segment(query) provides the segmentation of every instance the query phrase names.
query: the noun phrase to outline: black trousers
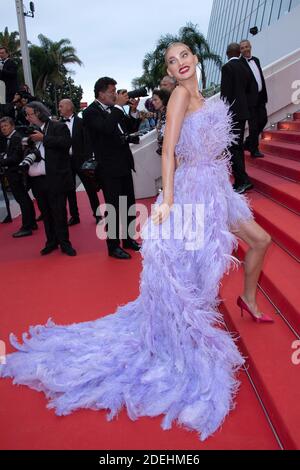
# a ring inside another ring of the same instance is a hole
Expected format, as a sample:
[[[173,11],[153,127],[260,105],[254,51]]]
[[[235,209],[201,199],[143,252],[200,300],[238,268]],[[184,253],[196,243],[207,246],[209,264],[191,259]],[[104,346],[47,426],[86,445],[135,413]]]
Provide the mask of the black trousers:
[[[59,244],[63,248],[71,245],[69,239],[69,233],[67,221],[66,198],[67,200],[66,193],[54,193],[50,191],[46,181],[46,176],[40,176],[32,178],[32,190],[37,202],[42,215],[46,236],[46,246],[53,246]]]
[[[129,208],[136,204],[135,198],[132,174],[120,177],[115,177],[103,175],[101,179],[101,183],[105,201],[106,204],[112,205],[115,210],[116,216],[115,226],[116,230],[114,236],[111,237],[107,236],[107,246],[109,251],[110,251],[120,246],[120,237],[125,240],[129,240],[133,238],[134,233],[129,233],[129,225],[134,232],[134,222],[136,218],[135,211],[133,211],[134,215],[128,215]],[[124,199],[120,208],[120,196],[126,196],[126,201]],[[127,202],[127,208],[122,206],[125,201]],[[105,230],[110,230],[109,223]],[[122,229],[120,228],[122,223]]]
[[[244,145],[243,147],[246,120],[238,121],[234,122],[234,127],[233,129],[236,141],[230,148],[232,168],[233,175],[235,180],[234,186],[237,188],[249,182],[250,182],[249,176],[247,175],[245,166]]]
[[[259,98],[258,105],[254,107],[249,108],[250,113],[250,117],[248,121],[249,125],[249,135],[246,139],[245,143],[245,147],[253,154],[258,151],[259,147],[259,139],[260,135],[264,129],[268,121],[266,105],[262,100],[260,96]]]
[[[93,214],[95,217],[97,214],[97,210],[100,204],[97,192],[92,181],[79,169],[72,168],[72,172],[74,181],[75,189],[76,187],[76,175],[78,175],[84,187],[88,197]],[[69,207],[71,217],[77,218],[79,217],[79,213],[76,194],[76,189],[68,192],[67,196]]]
[[[13,195],[16,201],[19,205],[21,210],[22,220],[22,227],[26,230],[30,230],[35,223],[36,216],[33,202],[31,199],[25,186],[21,175],[8,175],[7,178]]]
[[[1,187],[3,194],[4,199],[6,208],[7,210],[7,217],[8,217],[12,218],[10,208],[10,204],[6,189],[6,184],[5,177],[4,175],[0,175],[0,179]]]

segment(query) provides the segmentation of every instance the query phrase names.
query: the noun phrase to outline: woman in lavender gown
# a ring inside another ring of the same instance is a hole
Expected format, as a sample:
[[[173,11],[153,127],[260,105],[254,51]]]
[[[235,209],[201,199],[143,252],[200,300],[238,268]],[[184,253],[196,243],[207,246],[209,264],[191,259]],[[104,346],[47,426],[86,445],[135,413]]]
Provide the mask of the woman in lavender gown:
[[[6,365],[0,366],[0,376],[14,378],[14,383],[26,385],[44,393],[50,401],[48,407],[54,409],[58,415],[66,415],[79,408],[108,409],[110,420],[125,406],[129,417],[134,420],[142,416],[164,415],[162,427],[168,430],[174,421],[187,428],[198,432],[202,441],[217,430],[234,405],[234,398],[238,385],[236,371],[245,363],[232,338],[222,325],[222,319],[218,311],[218,293],[220,281],[234,260],[232,253],[237,244],[237,236],[247,242],[250,247],[245,260],[245,290],[238,303],[258,322],[272,322],[270,318],[259,312],[256,303],[257,282],[270,238],[256,223],[244,197],[234,192],[229,179],[229,155],[224,151],[232,141],[231,119],[226,105],[221,101],[206,103],[198,90],[196,72],[197,58],[185,44],[175,42],[166,51],[167,72],[179,82],[169,102],[163,149],[163,192],[159,195],[152,218],[148,219],[143,230],[143,269],[140,282],[140,296],[134,301],[119,308],[117,312],[94,321],[64,326],[55,325],[51,320],[44,326],[31,327],[28,334],[23,335],[23,343],[19,344],[12,334],[11,341],[18,352],[8,355]],[[188,207],[188,216],[183,218],[182,236],[175,236],[182,207]]]

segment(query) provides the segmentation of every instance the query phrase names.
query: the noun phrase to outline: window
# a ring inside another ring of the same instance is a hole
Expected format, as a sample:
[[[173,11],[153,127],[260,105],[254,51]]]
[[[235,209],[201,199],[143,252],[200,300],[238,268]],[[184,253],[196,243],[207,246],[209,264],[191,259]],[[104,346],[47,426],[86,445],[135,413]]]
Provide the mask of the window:
[[[295,7],[300,4],[300,0],[292,0],[291,5],[290,9],[291,7],[291,9]]]
[[[282,0],[273,0],[272,13],[271,11],[270,24],[271,24],[277,21],[279,17],[281,4]]]
[[[257,26],[259,30],[259,32],[262,28],[262,22],[265,8],[266,4],[266,0],[262,1],[263,0],[260,0],[260,2],[257,13],[256,24],[253,26]]]
[[[291,1],[292,0],[282,0],[280,12],[280,16],[282,16],[286,14],[290,11]]]
[[[270,19],[272,10],[273,0],[267,0],[265,5],[264,16],[263,15],[262,30],[270,25]]]

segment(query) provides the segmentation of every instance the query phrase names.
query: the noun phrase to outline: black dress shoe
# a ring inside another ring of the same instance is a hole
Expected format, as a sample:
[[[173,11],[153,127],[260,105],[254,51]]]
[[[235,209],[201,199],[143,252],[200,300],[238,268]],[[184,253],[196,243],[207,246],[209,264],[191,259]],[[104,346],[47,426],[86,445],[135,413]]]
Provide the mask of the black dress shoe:
[[[36,222],[39,222],[43,220],[43,217],[41,213],[37,219],[36,217]]]
[[[243,194],[248,191],[254,188],[254,186],[251,182],[247,182],[249,183],[246,183],[236,188],[235,191],[236,192],[239,194]]]
[[[16,232],[12,235],[14,239],[15,238],[20,238],[30,236],[32,235],[32,230],[21,228],[20,230]]]
[[[51,253],[57,249],[58,249],[58,245],[46,245],[40,252],[41,255],[43,256],[47,255]]]
[[[125,251],[120,247],[118,247],[110,251],[109,252],[109,256],[118,259],[127,260],[131,259],[131,255]]]
[[[78,217],[71,217],[68,222],[68,226],[72,226],[76,225],[80,223],[80,218]]]
[[[141,247],[135,240],[127,240],[123,242],[123,248],[128,249],[130,249],[134,251],[140,251]]]
[[[254,158],[264,158],[264,154],[259,151],[255,151],[257,152],[251,153],[251,157]]]
[[[69,256],[73,257],[77,255],[77,253],[75,249],[70,245],[69,246],[65,246],[61,247],[61,249],[62,253],[63,253]]]
[[[3,221],[0,223],[4,224],[8,223],[12,223],[13,220],[12,220],[11,216],[7,215]]]

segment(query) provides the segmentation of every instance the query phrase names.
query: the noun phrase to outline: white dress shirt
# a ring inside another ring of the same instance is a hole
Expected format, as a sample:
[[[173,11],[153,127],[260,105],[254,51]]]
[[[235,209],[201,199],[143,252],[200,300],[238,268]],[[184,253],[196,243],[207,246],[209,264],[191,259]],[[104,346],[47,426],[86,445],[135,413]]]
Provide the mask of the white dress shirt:
[[[74,114],[68,118],[64,118],[66,119],[70,119],[70,121],[66,121],[65,123],[69,129],[71,137],[72,138],[73,127],[74,121]],[[69,153],[71,156],[73,152],[72,151],[72,147],[71,145],[69,152]]]
[[[42,159],[40,162],[34,162],[30,167],[28,172],[29,176],[34,177],[44,175],[46,175],[45,160],[45,148],[42,140],[37,144],[37,148],[40,152]],[[41,131],[43,131],[45,127],[46,123],[44,123],[41,127]]]
[[[252,58],[248,59],[246,59],[248,63],[248,64],[252,71],[256,80],[258,87],[259,92],[261,92],[263,88],[263,85],[261,76],[260,71],[254,59]]]
[[[102,109],[106,111],[110,114],[111,112],[111,107],[115,107],[119,109],[124,113],[124,110],[121,106],[117,105],[113,106],[109,106],[103,103],[96,99],[96,100],[100,105]],[[118,124],[118,129],[120,130],[121,134],[123,134],[125,133],[121,127],[119,123]]]

